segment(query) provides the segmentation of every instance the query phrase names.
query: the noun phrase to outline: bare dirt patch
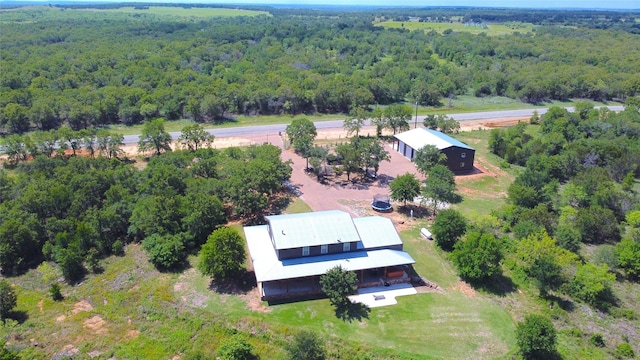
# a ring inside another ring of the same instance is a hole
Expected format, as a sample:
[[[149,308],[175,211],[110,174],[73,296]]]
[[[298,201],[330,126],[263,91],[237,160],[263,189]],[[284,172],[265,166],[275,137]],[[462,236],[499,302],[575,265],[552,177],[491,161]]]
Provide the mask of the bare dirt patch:
[[[240,296],[247,304],[249,308],[253,311],[257,312],[268,313],[272,311],[272,309],[267,307],[262,303],[258,289],[259,288],[255,288],[245,294]]]
[[[82,300],[82,301],[75,303],[72,312],[73,314],[77,314],[81,312],[84,312],[93,310],[93,306],[87,301],[86,300]]]
[[[195,279],[196,276],[199,276],[195,269],[191,268],[183,273],[173,287],[174,292],[178,293],[183,303],[189,307],[198,308],[205,308],[210,296],[195,289],[192,283]]]
[[[66,318],[66,316],[65,315],[61,315],[55,318],[56,322],[60,322],[65,320]]]
[[[139,330],[135,330],[131,329],[133,330],[127,330],[123,338],[123,340],[129,340],[137,338],[140,334],[140,332]]]
[[[461,292],[465,297],[470,298],[474,298],[477,294],[475,290],[468,284],[466,282],[460,281],[459,282],[451,287],[450,290],[457,291]]]
[[[100,316],[96,315],[92,317],[88,319],[87,319],[83,322],[83,326],[88,329],[92,331],[96,334],[103,334],[107,332],[107,330],[104,326],[106,325],[106,323]]]
[[[507,117],[509,118],[485,119],[467,121],[460,122],[460,131],[465,131],[480,130],[496,128],[501,127],[507,127],[516,125],[520,122],[528,122],[530,117]]]

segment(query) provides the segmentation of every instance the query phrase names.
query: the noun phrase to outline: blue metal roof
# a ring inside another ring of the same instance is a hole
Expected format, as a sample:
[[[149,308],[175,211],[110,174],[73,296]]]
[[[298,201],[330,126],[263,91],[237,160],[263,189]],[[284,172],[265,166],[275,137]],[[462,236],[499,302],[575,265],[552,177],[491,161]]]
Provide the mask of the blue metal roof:
[[[271,243],[267,225],[246,227],[244,229],[256,279],[259,282],[298,278],[324,274],[333,267],[340,266],[344,269],[350,271],[411,264],[416,262],[409,254],[403,251],[386,249],[366,251],[356,251],[283,260],[278,260],[275,250]]]
[[[442,150],[451,147],[458,147],[470,150],[476,150],[468,145],[441,132],[425,128],[418,128],[411,130],[395,135],[396,138],[417,151],[427,145],[433,145]]]

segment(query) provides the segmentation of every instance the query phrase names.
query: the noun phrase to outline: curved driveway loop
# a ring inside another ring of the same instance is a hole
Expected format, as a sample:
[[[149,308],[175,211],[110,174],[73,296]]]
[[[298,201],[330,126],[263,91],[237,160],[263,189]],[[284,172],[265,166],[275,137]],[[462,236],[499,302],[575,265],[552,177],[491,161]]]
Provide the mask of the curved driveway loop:
[[[378,172],[378,179],[368,184],[357,183],[343,187],[337,185],[333,186],[322,184],[315,180],[315,175],[308,176],[305,172],[306,160],[296,154],[291,149],[282,151],[282,157],[283,161],[292,160],[292,173],[290,181],[291,185],[299,195],[314,211],[335,210],[342,210],[350,212],[354,216],[358,216],[350,208],[340,203],[340,200],[355,201],[372,201],[374,194],[389,194],[388,183],[399,175],[409,172],[415,174],[421,181],[425,178],[418,172],[412,162],[391,148],[391,143],[386,143],[385,148],[391,156],[391,162],[383,161]],[[277,133],[252,137],[253,142],[260,144],[268,142],[276,146],[283,147],[282,140]]]

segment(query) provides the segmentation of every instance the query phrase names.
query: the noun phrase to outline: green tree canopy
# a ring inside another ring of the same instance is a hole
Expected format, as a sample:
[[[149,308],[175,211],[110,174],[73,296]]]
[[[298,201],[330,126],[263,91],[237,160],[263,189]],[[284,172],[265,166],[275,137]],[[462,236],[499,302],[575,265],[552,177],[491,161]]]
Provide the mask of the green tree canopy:
[[[324,343],[320,337],[315,332],[304,330],[295,335],[286,345],[285,348],[287,351],[287,360],[324,360],[327,356]]]
[[[222,360],[252,360],[257,358],[254,354],[255,348],[240,335],[235,335],[222,341],[219,347],[216,352],[217,356]]]
[[[186,126],[182,129],[180,137],[178,139],[180,146],[191,151],[196,151],[201,148],[208,147],[213,143],[214,139],[214,135],[205,130],[200,124],[192,124]]]
[[[417,169],[423,174],[425,175],[429,173],[432,167],[438,164],[443,164],[447,161],[447,156],[439,150],[436,146],[428,144],[417,151],[415,156],[412,160],[415,164]]]
[[[310,139],[312,143],[317,135],[317,130],[313,122],[306,118],[299,118],[294,120],[286,127],[285,131],[288,137],[290,142],[295,149],[296,140],[304,141],[309,141],[305,139]],[[300,139],[304,137],[306,138],[304,139]]]
[[[543,359],[548,358],[556,351],[557,335],[554,325],[550,319],[541,315],[532,314],[526,316],[523,322],[518,323],[516,330],[517,343],[524,358],[527,359]]]
[[[403,201],[404,205],[406,205],[407,201],[413,201],[415,197],[420,194],[420,183],[414,174],[406,173],[397,177],[389,183],[389,187],[391,192],[390,196],[392,200],[399,201]]]
[[[581,300],[593,306],[600,307],[605,307],[611,303],[613,295],[611,286],[615,281],[615,274],[609,272],[607,264],[596,265],[592,263],[587,263],[578,267],[574,276],[570,281],[568,285],[570,293],[576,298]]]
[[[432,231],[436,244],[445,251],[451,251],[454,247],[460,237],[466,232],[467,222],[464,216],[456,210],[452,209],[445,209],[438,213],[434,220]]]
[[[171,151],[171,135],[165,131],[164,124],[164,119],[160,118],[145,121],[138,144],[138,148],[140,152],[145,152],[152,149],[157,156],[163,152]]]
[[[222,279],[232,277],[238,274],[243,268],[246,257],[246,253],[243,240],[239,233],[233,228],[224,227],[214,231],[209,237],[207,241],[202,247],[199,254],[198,268],[201,273],[211,276],[215,279]]]
[[[17,304],[17,296],[14,288],[5,280],[0,280],[0,320],[6,319],[7,317],[15,307]]]
[[[186,253],[184,243],[184,238],[183,234],[167,234],[165,235],[153,234],[142,240],[142,245],[149,255],[151,263],[157,268],[161,270],[167,270],[175,268],[181,265],[186,260]]]
[[[503,257],[502,250],[502,244],[493,234],[473,232],[466,235],[466,240],[456,243],[454,250],[452,254],[453,261],[461,277],[476,282],[481,281],[485,281],[495,275],[501,273],[500,263]]]
[[[425,182],[425,186],[422,190],[422,193],[425,198],[430,200],[433,207],[433,213],[436,214],[438,207],[445,203],[455,203],[460,201],[461,199],[460,195],[456,193],[457,188],[455,182],[454,175],[446,166],[437,164],[432,167]]]
[[[356,273],[344,270],[341,266],[337,266],[329,270],[325,274],[321,276],[320,281],[323,291],[327,296],[334,307],[342,307],[351,303],[347,296],[354,294],[357,290],[357,281],[358,283]]]

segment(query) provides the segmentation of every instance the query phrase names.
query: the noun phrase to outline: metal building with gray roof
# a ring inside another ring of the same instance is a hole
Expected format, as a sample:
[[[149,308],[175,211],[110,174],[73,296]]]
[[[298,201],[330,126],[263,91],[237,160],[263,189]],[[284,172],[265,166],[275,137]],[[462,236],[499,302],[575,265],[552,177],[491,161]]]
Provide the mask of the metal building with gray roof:
[[[344,211],[335,210],[298,214],[266,216],[267,225],[243,227],[259,290],[263,300],[270,300],[306,296],[321,293],[319,278],[333,267],[339,266],[348,271],[354,271],[358,276],[360,287],[377,286],[384,283],[409,281],[409,276],[404,272],[404,267],[415,262],[411,256],[403,250],[403,244],[391,220],[377,216],[354,218]]]
[[[394,148],[395,149],[409,159],[415,158],[417,151],[428,145],[433,145],[447,156],[446,166],[452,171],[456,173],[473,171],[474,165],[475,149],[464,143],[441,132],[425,128],[418,128],[394,135],[395,139]]]

